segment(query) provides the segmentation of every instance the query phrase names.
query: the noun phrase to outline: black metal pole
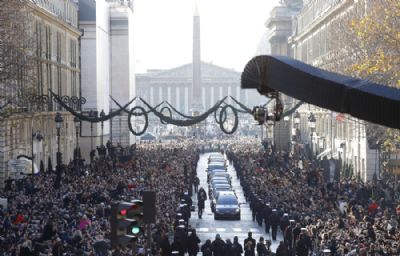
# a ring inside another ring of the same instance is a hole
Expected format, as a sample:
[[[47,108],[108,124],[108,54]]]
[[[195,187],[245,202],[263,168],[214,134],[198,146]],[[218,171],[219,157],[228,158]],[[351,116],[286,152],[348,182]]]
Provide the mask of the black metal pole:
[[[60,128],[57,128],[57,142],[58,146],[57,153],[58,154],[57,161],[57,165],[61,165],[61,159],[60,144]]]
[[[34,138],[34,134],[33,129],[32,127],[31,133],[32,137],[31,136],[31,141],[32,157],[32,175],[34,175],[34,142],[33,144],[34,140],[33,142]]]
[[[104,124],[102,120],[101,125],[101,146],[103,146],[103,132]]]
[[[93,151],[93,124],[91,121],[90,125],[91,131],[91,151]]]

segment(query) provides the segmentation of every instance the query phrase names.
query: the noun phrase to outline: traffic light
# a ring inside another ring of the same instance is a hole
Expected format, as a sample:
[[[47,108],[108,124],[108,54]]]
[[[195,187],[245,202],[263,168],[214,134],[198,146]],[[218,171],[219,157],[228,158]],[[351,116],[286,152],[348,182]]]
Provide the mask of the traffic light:
[[[143,202],[140,200],[134,200],[130,202],[121,202],[113,204],[111,222],[111,242],[113,249],[118,245],[125,247],[129,244],[133,244],[137,240],[138,236],[143,233]]]

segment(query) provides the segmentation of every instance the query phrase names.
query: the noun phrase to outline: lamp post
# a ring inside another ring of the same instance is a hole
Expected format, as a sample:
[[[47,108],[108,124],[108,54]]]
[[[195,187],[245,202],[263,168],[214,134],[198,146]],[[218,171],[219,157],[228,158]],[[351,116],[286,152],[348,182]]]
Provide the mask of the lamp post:
[[[313,134],[315,130],[316,126],[316,119],[313,113],[310,113],[310,116],[308,118],[308,125],[310,129],[310,139],[311,153],[313,153]]]
[[[80,120],[79,118],[75,116],[74,119],[75,128],[76,132],[76,150],[74,155],[76,167],[80,166],[79,165],[80,160],[79,147],[79,136]]]
[[[101,146],[103,146],[103,137],[104,123],[105,122],[101,121]],[[100,118],[102,118],[106,115],[105,114],[104,110],[101,110],[100,114]]]
[[[300,140],[297,135],[298,135],[298,130],[300,125],[301,119],[300,113],[297,111],[296,111],[293,117],[294,126],[294,130],[293,134],[296,142],[299,142]]]
[[[60,113],[61,112],[57,112],[55,118],[57,133],[57,144],[58,144],[56,160],[57,160],[57,169],[61,167],[60,166],[62,162],[62,154],[60,151],[60,131],[62,127],[64,121]]]
[[[34,151],[34,140],[37,140],[39,142],[43,140],[44,138],[42,134],[38,131],[37,132],[33,132],[33,126],[32,129],[32,138],[31,142],[32,156],[32,175],[34,175],[34,160],[35,156]]]
[[[93,150],[93,122],[90,122],[91,136],[91,153]],[[92,110],[90,110],[89,115],[90,118],[94,118],[97,117],[97,112],[96,112]]]
[[[294,120],[295,128],[298,129],[299,127],[299,126],[301,119],[300,113],[296,111],[294,115]]]

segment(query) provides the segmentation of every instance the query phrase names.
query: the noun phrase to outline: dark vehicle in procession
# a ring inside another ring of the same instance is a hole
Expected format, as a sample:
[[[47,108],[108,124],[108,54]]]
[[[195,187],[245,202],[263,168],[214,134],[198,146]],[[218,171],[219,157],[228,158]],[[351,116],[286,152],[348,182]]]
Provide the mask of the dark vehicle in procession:
[[[240,220],[240,206],[238,202],[237,197],[231,192],[220,192],[217,198],[215,203],[214,218],[215,220],[222,219],[231,219]]]

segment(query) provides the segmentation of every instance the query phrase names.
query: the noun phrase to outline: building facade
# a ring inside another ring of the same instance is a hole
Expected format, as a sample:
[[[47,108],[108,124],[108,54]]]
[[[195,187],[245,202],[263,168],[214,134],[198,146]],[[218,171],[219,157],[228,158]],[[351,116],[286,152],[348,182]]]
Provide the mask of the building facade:
[[[82,110],[87,114],[90,110],[95,111],[98,115],[103,110],[106,114],[119,108],[111,101],[110,95],[123,106],[134,97],[135,87],[134,53],[133,48],[133,1],[126,0],[122,1],[116,0],[80,0],[80,6],[81,10],[80,15],[79,27],[83,31],[82,42],[82,95],[87,99],[87,103]],[[103,123],[103,130],[101,123],[91,124],[85,122],[82,137],[82,147],[85,157],[93,149],[101,144],[101,139],[105,145],[107,139],[125,146],[134,142],[134,138],[128,130],[127,117],[126,113],[121,115]]]
[[[378,152],[369,148],[366,135],[365,123],[361,120],[356,119],[347,115],[336,113],[307,104],[300,108],[301,121],[300,126],[301,140],[309,144],[314,154],[321,158],[325,156],[340,159],[343,165],[351,166],[353,173],[365,181],[370,180],[377,171]],[[305,3],[304,7],[297,17],[297,23],[295,32],[291,38],[292,50],[295,58],[309,64],[329,70],[337,72],[338,61],[349,60],[350,56],[340,56],[340,49],[345,40],[338,40],[339,33],[338,32],[339,25],[343,23],[343,19],[355,11],[355,4],[359,4],[363,9],[367,1],[347,0],[310,0]],[[307,119],[312,112],[316,118],[316,125],[315,132],[311,134]]]
[[[270,55],[288,56],[292,56],[292,53],[290,45],[287,41],[293,32],[293,28],[294,18],[301,9],[302,7],[302,0],[287,0],[281,1],[281,5],[274,7],[271,11],[270,16],[265,23],[265,25],[269,32],[267,40],[268,40],[270,47]],[[278,122],[276,122],[273,127],[267,127],[267,138],[272,139],[276,148],[288,150],[291,140],[291,134],[292,120],[288,118]],[[282,94],[281,98],[286,109],[287,109],[293,106],[294,102],[292,98]],[[274,100],[273,102],[269,104],[274,104]]]
[[[4,180],[19,175],[22,170],[16,170],[12,163],[18,156],[23,155],[30,157],[34,156],[34,162],[38,167],[42,164],[46,171],[50,160],[54,168],[56,164],[57,140],[56,132],[55,113],[60,112],[64,120],[61,130],[60,143],[64,163],[68,163],[73,157],[73,151],[76,146],[76,134],[72,115],[62,110],[53,100],[48,91],[50,89],[59,95],[76,99],[80,99],[80,81],[79,44],[80,32],[78,28],[78,6],[75,0],[53,0],[43,1],[27,1],[25,10],[29,13],[32,43],[31,53],[35,55],[36,62],[32,71],[20,70],[31,74],[32,88],[24,88],[24,84],[16,81],[22,92],[12,96],[16,103],[11,104],[14,113],[8,116],[0,117],[0,185],[4,185]],[[76,104],[74,108],[80,108]],[[19,97],[27,96],[23,99]]]

